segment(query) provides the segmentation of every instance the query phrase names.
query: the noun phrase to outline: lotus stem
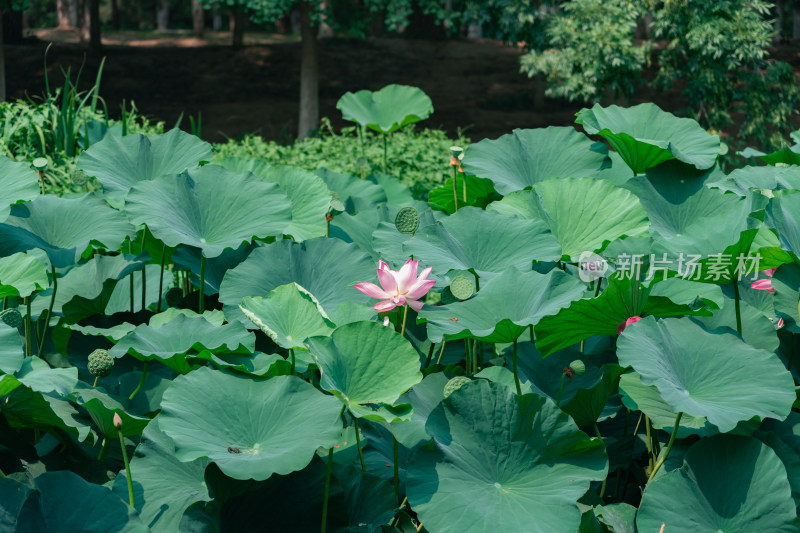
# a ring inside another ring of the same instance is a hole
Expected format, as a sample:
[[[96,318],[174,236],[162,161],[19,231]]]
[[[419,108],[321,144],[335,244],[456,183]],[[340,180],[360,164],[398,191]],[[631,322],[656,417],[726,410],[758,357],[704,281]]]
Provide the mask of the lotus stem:
[[[204,313],[204,300],[205,278],[206,260],[205,256],[201,253],[201,261],[200,280],[199,307],[199,313],[202,314]]]
[[[362,472],[366,474],[366,469],[360,435],[359,431],[358,418],[354,416],[354,423],[356,438],[357,446]]]
[[[95,378],[92,386],[93,388],[97,386],[97,383],[99,379],[99,376],[96,376]]]
[[[599,495],[601,499],[603,499],[607,484],[607,478],[605,478],[602,483],[600,493]],[[597,437],[602,441],[602,436],[597,425],[596,421],[592,423]]]
[[[400,494],[399,481],[399,456],[398,443],[397,439],[393,436],[393,447],[394,473],[394,489],[397,500],[400,501],[399,494]]]
[[[290,354],[291,362],[290,371],[290,375],[296,375],[296,363],[295,354],[293,348],[290,348]]]
[[[633,436],[635,436],[637,434],[643,418],[644,414],[643,412],[640,412],[640,416],[635,427],[633,432]]]
[[[423,368],[427,368],[430,365],[435,348],[435,343],[431,343],[431,344],[427,358]]]
[[[462,179],[463,189],[463,201],[466,206],[467,200],[467,183],[466,176],[465,173]]]
[[[647,447],[648,455],[648,464],[652,473],[654,466],[654,462],[652,449],[650,420],[649,417],[645,416],[646,438]]]
[[[436,365],[439,365],[442,359],[442,358],[446,343],[446,339],[443,339],[441,347],[437,360]]]
[[[564,383],[566,374],[563,371],[561,374],[558,393],[557,398],[556,404],[560,409],[560,404],[562,396],[563,388]]]
[[[134,391],[133,391],[129,397],[129,400],[133,400],[134,397],[139,393],[142,388],[145,381],[148,369],[148,361],[143,362],[143,368],[142,375],[138,384]]]
[[[795,350],[795,335],[792,331],[791,336],[790,353],[788,358],[788,362],[787,369],[791,374],[792,364],[793,358]]]
[[[333,463],[333,455],[334,449],[332,446],[328,451],[328,455],[325,481],[322,513],[321,526],[321,533],[326,533],[326,528],[327,516],[330,482]]]
[[[31,356],[31,332],[32,328],[31,313],[31,306],[30,295],[24,298],[27,309],[26,317],[24,321],[25,329],[25,335],[26,357]]]
[[[532,323],[529,327],[530,337],[530,342],[533,343],[535,342],[534,337],[534,329]]]
[[[406,325],[406,321],[408,314],[409,310],[407,305],[404,305],[403,308],[404,309],[402,325],[400,334],[402,335],[400,336],[404,336],[405,329]]]
[[[390,527],[394,528],[398,522],[399,520],[399,514],[396,514],[392,521],[390,525]],[[402,510],[403,506],[404,507],[407,502],[407,497],[404,497],[404,498],[400,504],[398,510]]]
[[[456,183],[457,179],[457,171],[456,167],[453,167],[453,182],[454,204],[454,212],[458,212],[458,202],[457,187]]]
[[[132,314],[135,312],[134,307],[134,274],[132,271],[129,277],[129,291],[130,307],[130,311]]]
[[[53,281],[53,290],[51,294],[50,303],[48,308],[43,332],[39,340],[38,353],[39,357],[42,357],[46,337],[52,312],[57,291],[57,275],[54,266],[51,265]]]
[[[735,308],[737,331],[741,337],[742,334],[742,327],[740,305],[740,300],[739,289],[737,281],[734,278],[733,283],[734,296],[735,300]]]
[[[388,167],[387,162],[387,134],[383,133],[383,171],[385,175],[387,172]]]
[[[517,394],[520,395],[522,394],[521,389],[518,373],[517,364],[517,340],[515,339],[513,343],[513,372]]]
[[[464,339],[465,351],[465,365],[467,374],[470,375],[475,374],[474,369],[472,366],[472,357],[470,351],[470,347],[469,338]]]
[[[104,438],[102,444],[101,449],[98,455],[98,461],[104,461],[107,454],[110,443],[110,439],[106,438]]]
[[[648,484],[650,483],[669,455],[674,443],[680,424],[683,412],[679,412],[677,416],[673,430],[671,434],[670,439],[667,446],[658,462],[652,470],[650,475],[648,479]],[[663,525],[662,528],[663,531]]]
[[[161,266],[160,274],[159,279],[159,287],[157,307],[157,313],[161,313],[161,304],[163,292],[163,283],[164,275],[166,244],[164,244],[162,249]]]
[[[599,296],[601,288],[602,282],[602,278],[598,278],[597,281],[597,286],[595,292],[595,297]]]
[[[141,295],[142,305],[141,303],[142,310],[146,310],[146,263],[142,269],[142,297]],[[143,233],[142,248],[142,253],[145,249],[146,237],[147,232],[146,231]]]
[[[124,439],[123,435],[119,429],[118,434],[120,442],[121,450],[126,473],[129,501],[131,507],[135,508],[133,485],[132,484],[132,476],[130,470],[129,462],[126,449],[124,443]]]

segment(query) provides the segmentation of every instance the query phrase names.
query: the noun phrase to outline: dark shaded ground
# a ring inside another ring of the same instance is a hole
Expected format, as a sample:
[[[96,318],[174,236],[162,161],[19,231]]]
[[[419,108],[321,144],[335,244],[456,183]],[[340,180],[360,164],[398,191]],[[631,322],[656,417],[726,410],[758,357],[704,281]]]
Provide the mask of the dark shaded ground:
[[[237,51],[226,46],[227,34],[211,34],[209,39],[199,40],[179,34],[164,35],[124,32],[104,37],[106,61],[100,90],[112,115],[118,115],[121,101],[134,101],[140,112],[171,127],[182,111],[187,116],[202,113],[202,133],[207,140],[218,141],[255,131],[270,140],[295,135],[299,86],[299,42],[281,35],[249,36],[245,48]],[[393,82],[421,87],[433,100],[435,112],[422,126],[443,128],[454,134],[461,127],[471,139],[494,138],[514,129],[572,124],[581,104],[548,99],[535,107],[535,81],[518,73],[520,50],[491,41],[434,41],[385,38],[364,41],[331,39],[320,42],[320,115],[330,117],[337,128],[346,125],[335,106],[342,93],[364,89],[376,90]],[[70,67],[76,72],[84,60],[84,51],[72,31],[38,30],[28,44],[5,47],[9,97],[39,96],[44,92],[44,53],[48,42],[55,42],[47,57],[52,86],[61,82],[60,69]],[[686,106],[675,89],[666,95],[649,90],[641,92],[633,102],[653,101],[669,111]],[[81,81],[88,86],[95,78],[99,60],[87,59]]]

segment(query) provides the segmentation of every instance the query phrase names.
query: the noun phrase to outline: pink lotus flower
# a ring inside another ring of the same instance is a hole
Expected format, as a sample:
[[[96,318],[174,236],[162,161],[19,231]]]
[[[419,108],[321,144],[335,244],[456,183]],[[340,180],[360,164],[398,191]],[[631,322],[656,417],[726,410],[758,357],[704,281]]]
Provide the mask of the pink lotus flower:
[[[383,300],[374,305],[374,309],[379,312],[389,311],[399,306],[407,305],[418,312],[422,307],[424,302],[419,301],[430,289],[436,281],[427,279],[432,270],[432,266],[425,269],[417,276],[418,265],[419,261],[409,259],[398,272],[391,270],[385,262],[379,260],[379,266],[377,270],[377,274],[381,287],[369,282],[358,283],[354,287],[368,296]]]
[[[762,271],[762,273],[769,277],[767,278],[761,279],[754,281],[751,285],[751,289],[761,290],[765,290],[770,293],[775,293],[774,287],[773,289],[770,277],[771,278],[775,272],[776,268],[773,268]]]
[[[643,317],[635,316],[631,317],[624,322],[620,324],[617,330],[617,335],[622,334],[622,333],[626,327],[633,323],[640,321]]]

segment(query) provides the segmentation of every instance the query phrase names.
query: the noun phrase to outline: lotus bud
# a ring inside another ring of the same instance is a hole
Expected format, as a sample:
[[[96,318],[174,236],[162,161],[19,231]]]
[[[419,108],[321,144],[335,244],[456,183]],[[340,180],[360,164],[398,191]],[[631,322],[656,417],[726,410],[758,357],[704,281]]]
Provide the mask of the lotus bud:
[[[7,325],[13,328],[17,328],[21,326],[23,322],[23,318],[20,312],[15,308],[11,308],[0,312],[0,319]]]
[[[631,317],[624,322],[619,325],[617,330],[617,334],[621,336],[622,333],[629,325],[639,321],[643,318],[642,317],[636,316],[632,317]]]
[[[474,280],[464,275],[459,275],[453,278],[449,287],[451,292],[454,297],[460,300],[465,300],[470,298],[475,292]]]
[[[586,367],[584,362],[580,360],[576,360],[572,362],[569,365],[575,375],[580,376],[585,374]]]
[[[88,369],[91,374],[97,377],[105,377],[111,374],[114,366],[114,360],[105,349],[96,349],[88,356]]]
[[[115,412],[113,420],[113,423],[117,430],[121,430],[122,424],[122,420],[118,413]]]
[[[467,383],[468,383],[472,380],[465,376],[456,376],[448,381],[445,385],[443,391],[444,398],[448,398],[452,393],[459,389]]]
[[[395,220],[395,226],[400,233],[409,234],[413,234],[419,228],[420,218],[418,211],[413,207],[408,206],[400,209],[397,214]]]

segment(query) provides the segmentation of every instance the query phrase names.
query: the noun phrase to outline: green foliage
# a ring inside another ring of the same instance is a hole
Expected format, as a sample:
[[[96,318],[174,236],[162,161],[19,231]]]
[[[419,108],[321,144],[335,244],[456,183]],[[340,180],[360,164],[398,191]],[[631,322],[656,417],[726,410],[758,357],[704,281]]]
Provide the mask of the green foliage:
[[[383,144],[382,135],[365,132],[359,140],[357,127],[344,128],[337,135],[327,119],[323,119],[319,136],[306,139],[289,146],[282,145],[274,141],[266,141],[257,135],[246,135],[240,139],[214,146],[216,158],[235,157],[254,157],[276,165],[290,165],[312,170],[323,168],[336,172],[344,172],[359,176],[365,176],[382,170]],[[388,144],[388,157],[390,173],[399,178],[402,183],[410,187],[416,198],[423,199],[430,189],[443,185],[450,175],[448,164],[450,158],[449,147],[455,144],[465,147],[471,142],[459,132],[457,139],[449,139],[445,131],[428,129],[418,130],[408,127],[391,134]]]
[[[615,95],[630,96],[634,93],[635,85],[641,81],[640,71],[645,63],[649,61],[650,45],[646,43],[640,46],[634,45],[634,34],[637,23],[642,14],[640,4],[626,0],[576,0],[564,4],[561,14],[550,18],[546,31],[549,48],[545,50],[532,50],[521,58],[521,71],[531,76],[543,74],[549,83],[546,93],[550,96],[566,98],[570,100],[596,101],[602,96],[604,90],[611,90]]]

